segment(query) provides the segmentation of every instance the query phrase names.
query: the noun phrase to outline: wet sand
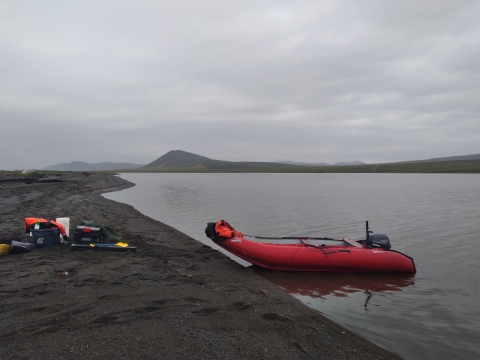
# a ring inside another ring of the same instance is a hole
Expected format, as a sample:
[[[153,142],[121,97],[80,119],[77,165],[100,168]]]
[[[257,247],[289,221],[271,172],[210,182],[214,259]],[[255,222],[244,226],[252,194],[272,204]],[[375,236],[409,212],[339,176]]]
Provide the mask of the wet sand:
[[[192,239],[179,231],[143,215],[130,206],[105,199],[99,194],[133,186],[119,177],[97,174],[66,173],[62,175],[63,182],[27,183],[23,181],[0,182],[0,238],[19,237],[26,242],[31,238],[23,232],[24,217],[41,217],[49,219],[70,217],[71,243],[73,243],[72,229],[81,220],[93,220],[111,226],[129,245],[137,247],[137,252],[118,253],[95,251],[72,252],[67,245],[59,244],[47,249],[35,249],[28,253],[0,257],[0,359],[154,359],[213,359],[398,359],[400,358],[334,323],[301,303],[278,287],[219,252]],[[66,271],[69,275],[59,275],[60,270]]]

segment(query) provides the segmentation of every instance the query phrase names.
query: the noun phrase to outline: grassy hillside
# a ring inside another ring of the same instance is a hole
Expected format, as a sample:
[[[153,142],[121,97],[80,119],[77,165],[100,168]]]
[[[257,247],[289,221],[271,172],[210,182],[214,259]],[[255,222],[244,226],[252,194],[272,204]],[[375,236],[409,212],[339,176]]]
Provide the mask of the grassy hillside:
[[[400,162],[404,164],[411,163],[416,163],[437,162],[450,162],[462,160],[480,160],[480,154],[472,154],[470,155],[456,156],[437,158],[435,158],[423,160],[419,160],[402,162]]]
[[[180,171],[195,172],[200,172],[221,170],[230,171],[241,171],[249,169],[270,169],[275,168],[283,169],[297,166],[277,163],[257,162],[236,162],[217,160],[212,159],[202,156],[180,150],[172,150],[154,161],[139,169],[130,172],[176,172]]]
[[[145,169],[180,167],[189,167],[202,166],[206,162],[213,160],[206,157],[191,153],[180,150],[172,150],[162,156],[154,161],[142,167]]]
[[[177,172],[208,173],[480,173],[480,160],[460,160],[458,161],[432,162],[424,163],[397,163],[375,164],[340,166],[319,166],[315,167],[297,166],[281,166],[281,164],[272,165],[272,163],[235,163],[216,161],[207,162],[192,167],[188,166],[184,166],[153,168],[143,168],[131,170],[127,172],[164,172],[162,173]]]
[[[339,166],[338,164],[327,166],[311,166],[263,162],[236,162],[216,160],[195,154],[179,150],[169,152],[142,168],[127,170],[121,172],[162,172],[166,173],[175,172],[202,173],[480,173],[480,155],[468,155],[464,157],[450,157],[443,161],[439,159],[430,159],[423,162],[419,161],[409,162],[377,164],[364,164]]]

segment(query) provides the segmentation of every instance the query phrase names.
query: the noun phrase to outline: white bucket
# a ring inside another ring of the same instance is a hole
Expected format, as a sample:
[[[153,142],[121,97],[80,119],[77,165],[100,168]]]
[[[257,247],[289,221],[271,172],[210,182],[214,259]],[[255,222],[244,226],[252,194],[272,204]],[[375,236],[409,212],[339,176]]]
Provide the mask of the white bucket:
[[[67,237],[69,236],[69,229],[70,219],[66,217],[64,218],[56,218],[56,222],[60,223],[64,228],[66,233]]]

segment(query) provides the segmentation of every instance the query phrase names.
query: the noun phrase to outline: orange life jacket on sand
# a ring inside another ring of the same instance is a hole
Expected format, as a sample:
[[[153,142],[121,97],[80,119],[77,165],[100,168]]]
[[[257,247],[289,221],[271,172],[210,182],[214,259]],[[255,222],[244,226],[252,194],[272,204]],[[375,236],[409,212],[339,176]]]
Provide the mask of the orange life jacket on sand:
[[[35,223],[39,222],[41,228],[47,228],[58,227],[60,231],[60,233],[65,239],[66,235],[66,232],[62,224],[52,220],[48,220],[41,218],[25,218],[25,221],[24,228],[27,233],[30,232],[30,228],[34,226],[36,224]]]
[[[223,220],[219,220],[215,225],[215,236],[223,238],[228,239],[236,237],[242,237],[243,235],[239,232],[237,231],[230,225],[225,221]]]

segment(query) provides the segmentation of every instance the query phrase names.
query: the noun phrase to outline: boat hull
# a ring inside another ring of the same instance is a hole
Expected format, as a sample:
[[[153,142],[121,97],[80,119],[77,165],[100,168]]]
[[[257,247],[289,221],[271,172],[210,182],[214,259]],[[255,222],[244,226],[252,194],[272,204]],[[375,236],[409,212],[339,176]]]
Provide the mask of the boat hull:
[[[283,271],[335,271],[358,272],[392,272],[415,273],[416,269],[413,259],[397,251],[363,247],[327,245],[323,246],[307,246],[303,243],[291,244],[282,244],[267,241],[263,242],[254,241],[245,237],[236,237],[216,242],[217,245],[248,262],[267,269]]]

